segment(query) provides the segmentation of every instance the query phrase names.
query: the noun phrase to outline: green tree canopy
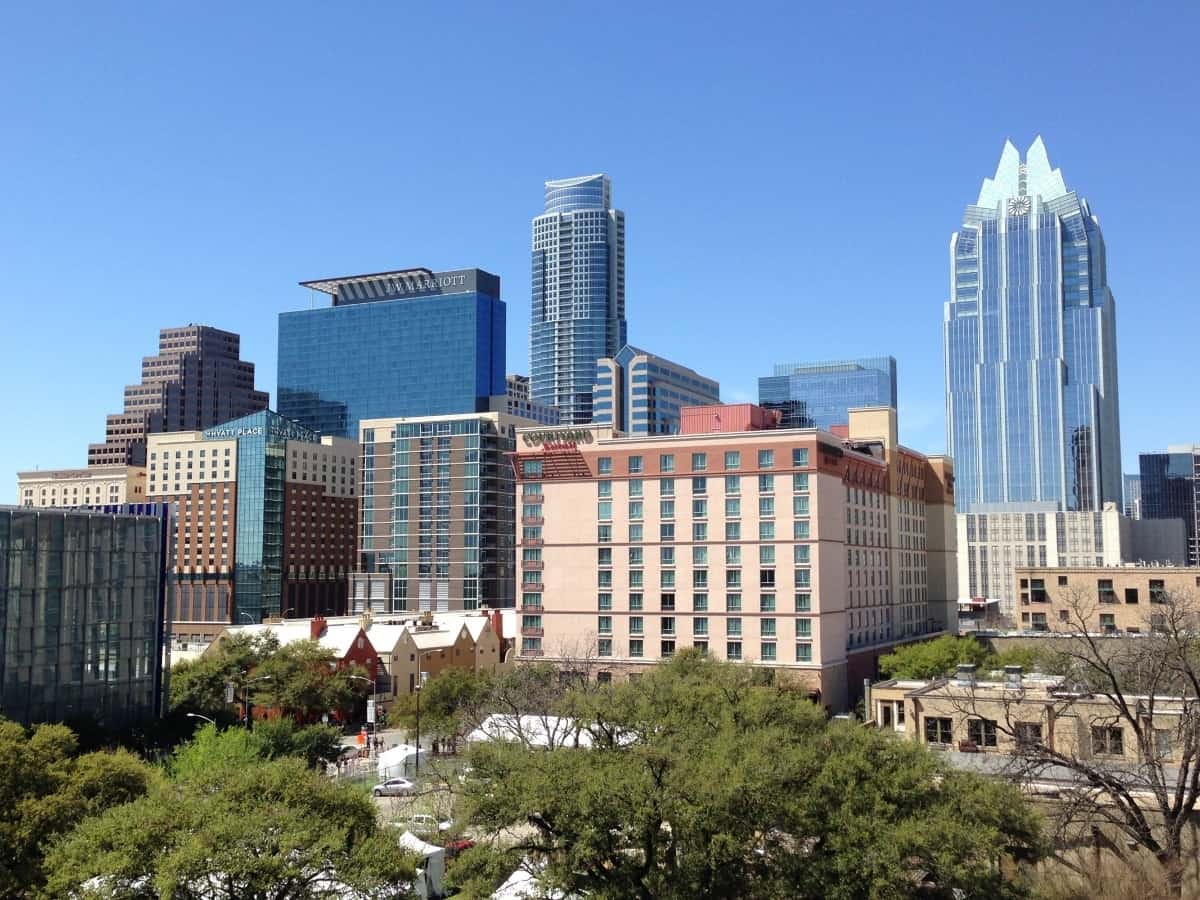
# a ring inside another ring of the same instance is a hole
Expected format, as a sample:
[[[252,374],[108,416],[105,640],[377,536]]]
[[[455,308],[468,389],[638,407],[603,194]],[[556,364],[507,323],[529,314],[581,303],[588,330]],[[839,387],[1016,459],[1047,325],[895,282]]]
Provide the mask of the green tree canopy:
[[[154,770],[127,751],[89,753],[77,756],[77,738],[63,725],[39,725],[30,733],[14,722],[0,721],[0,898],[29,897],[44,881],[43,851],[54,837],[68,832],[80,820],[142,796],[158,778]]]
[[[943,635],[932,640],[907,644],[880,658],[880,669],[887,677],[907,679],[932,679],[952,673],[957,665],[968,663],[982,666],[991,654],[985,645],[971,637],[961,637],[950,635]]]
[[[395,835],[379,830],[373,803],[360,792],[330,781],[297,759],[262,761],[256,754],[256,737],[236,728],[219,734],[209,725],[195,742],[182,750],[171,765],[172,779],[156,781],[146,796],[83,821],[76,830],[53,846],[47,857],[47,896],[97,897],[256,900],[302,900],[343,896],[346,888],[374,898],[409,897],[415,862],[400,850]]]
[[[540,877],[546,887],[597,897],[684,898],[753,897],[856,898],[949,897],[956,888],[976,897],[1019,896],[995,863],[1007,854],[1040,854],[1039,821],[1013,788],[949,771],[922,747],[876,731],[827,720],[799,691],[756,681],[752,670],[685,652],[633,682],[579,692],[568,702],[591,738],[592,748],[532,751],[517,741],[480,744],[471,749],[472,774],[465,788],[471,823],[485,832],[516,825],[517,845],[503,852],[509,862],[518,855],[542,867]],[[496,861],[486,850],[463,859],[457,883],[477,887]]]

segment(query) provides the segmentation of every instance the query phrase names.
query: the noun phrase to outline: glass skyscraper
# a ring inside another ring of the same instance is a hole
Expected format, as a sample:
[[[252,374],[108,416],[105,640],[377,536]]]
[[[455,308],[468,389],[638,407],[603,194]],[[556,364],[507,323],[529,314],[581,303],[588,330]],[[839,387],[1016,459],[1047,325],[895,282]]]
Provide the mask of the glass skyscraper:
[[[279,414],[323,435],[357,439],[360,420],[371,418],[482,412],[490,408],[489,397],[505,395],[505,343],[506,311],[498,277],[478,269],[434,273],[426,268],[307,281],[301,285],[333,297],[331,306],[279,314],[278,387]]]
[[[782,411],[781,428],[816,428],[828,431],[832,426],[849,424],[849,409],[876,406],[897,407],[897,378],[895,358],[887,356],[839,361],[775,365],[773,375],[759,378],[759,406]]]
[[[593,391],[593,423],[610,424],[626,434],[675,434],[681,430],[681,409],[686,406],[704,406],[720,403],[719,383],[683,366],[627,344],[612,358],[602,358],[597,361]]]
[[[558,407],[564,424],[583,424],[592,421],[592,393],[597,359],[613,357],[626,342],[625,297],[625,240],[624,213],[611,208],[611,180],[603,174],[545,182],[545,211],[532,222],[531,397],[535,401]]]
[[[957,510],[984,512],[989,504],[1039,504],[1041,509],[1100,510],[1105,502],[1121,503],[1121,480],[1114,300],[1106,279],[1105,247],[1098,220],[1085,200],[1066,187],[1060,170],[1051,168],[1040,136],[1029,149],[1023,162],[1014,144],[1006,142],[994,179],[985,179],[976,203],[966,208],[961,228],[950,240],[950,300],[946,303],[944,328],[948,450],[955,460]]]

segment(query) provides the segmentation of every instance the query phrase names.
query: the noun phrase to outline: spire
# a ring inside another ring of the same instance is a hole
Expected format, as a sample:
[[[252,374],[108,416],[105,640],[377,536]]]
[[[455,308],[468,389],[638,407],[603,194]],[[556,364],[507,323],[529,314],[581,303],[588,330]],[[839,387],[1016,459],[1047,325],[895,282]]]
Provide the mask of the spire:
[[[1060,169],[1051,169],[1043,139],[1040,134],[1026,152],[1025,163],[1021,162],[1020,153],[1010,139],[1006,139],[995,176],[984,179],[976,205],[985,208],[995,208],[1007,198],[1025,195],[1040,196],[1045,201],[1068,193]]]

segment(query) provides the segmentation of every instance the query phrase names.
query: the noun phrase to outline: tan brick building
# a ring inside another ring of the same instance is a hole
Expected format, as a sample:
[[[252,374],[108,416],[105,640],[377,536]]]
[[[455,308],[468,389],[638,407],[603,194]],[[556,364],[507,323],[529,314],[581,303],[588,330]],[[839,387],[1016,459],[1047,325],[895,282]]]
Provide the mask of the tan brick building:
[[[895,410],[887,408],[852,410],[847,439],[813,429],[778,429],[776,414],[743,404],[685,409],[681,435],[623,437],[607,426],[519,429],[514,462],[519,483],[518,596],[521,627],[518,659],[570,662],[587,655],[603,678],[635,673],[684,647],[696,646],[718,658],[752,662],[804,683],[835,711],[846,707],[863,679],[877,674],[877,658],[896,644],[939,632],[954,620],[955,545],[952,462],[923,455],[899,445]]]
[[[1162,604],[1168,597],[1200,603],[1200,567],[1132,566],[1104,567],[1016,568],[1015,577],[1019,592],[1020,629],[1035,631],[1078,631],[1081,618],[1090,633],[1139,633],[1153,629],[1157,606]]]
[[[146,502],[146,470],[144,466],[112,465],[79,469],[37,470],[18,473],[17,497],[19,506],[29,508],[68,508]]]

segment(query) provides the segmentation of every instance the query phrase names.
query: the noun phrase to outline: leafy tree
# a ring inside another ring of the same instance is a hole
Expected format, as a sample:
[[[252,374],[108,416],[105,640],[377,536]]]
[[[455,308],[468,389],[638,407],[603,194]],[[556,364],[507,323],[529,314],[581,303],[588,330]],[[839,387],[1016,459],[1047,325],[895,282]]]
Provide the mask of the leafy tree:
[[[394,835],[381,831],[370,799],[311,770],[299,758],[263,761],[249,754],[258,738],[237,728],[218,735],[208,726],[198,741],[179,755],[172,766],[173,779],[157,781],[146,796],[87,820],[48,852],[46,896],[149,898],[256,900],[303,900],[344,896],[347,889],[374,898],[410,897],[415,863],[399,849]]]
[[[235,686],[236,704],[240,704],[255,670],[266,660],[281,652],[278,640],[271,634],[255,636],[236,634],[221,640],[215,650],[196,659],[179,662],[170,670],[170,708],[177,713],[195,712],[227,723],[240,720],[240,709],[230,706],[226,701],[226,686],[231,683]]]
[[[16,723],[0,720],[0,898],[28,897],[45,879],[43,852],[50,839],[67,832],[80,820],[143,795],[156,779],[155,771],[127,751],[97,752],[77,756],[77,738],[63,725],[39,725],[30,733]]]
[[[971,637],[961,637],[950,635],[943,635],[935,639],[905,645],[881,657],[879,663],[882,672],[888,677],[906,679],[931,679],[951,673],[958,664],[971,663],[981,667],[991,654],[985,645]]]
[[[474,727],[477,712],[491,694],[492,680],[490,675],[457,668],[450,668],[445,670],[425,684],[421,692],[422,729],[427,733],[441,739],[455,743]]]
[[[950,897],[957,888],[969,896],[1010,897],[1021,895],[996,863],[1008,854],[1040,855],[1039,822],[1013,788],[950,771],[922,747],[876,731],[826,721],[823,713],[800,693],[781,685],[758,683],[751,668],[716,662],[686,651],[635,681],[573,695],[566,703],[580,719],[592,749],[573,749],[567,744],[534,753],[518,739],[476,745],[470,750],[473,773],[464,787],[471,823],[485,833],[520,824],[512,851],[537,866],[544,886],[569,894],[645,898],[789,897],[854,898]],[[459,861],[456,883],[477,887],[498,870],[497,857],[486,848]]]
[[[342,736],[340,730],[334,726],[319,724],[299,726],[287,719],[267,720],[256,726],[253,733],[261,743],[265,758],[297,757],[304,759],[311,768],[319,768],[336,760],[342,755]]]
[[[255,671],[255,677],[266,679],[257,684],[256,699],[259,705],[267,705],[298,721],[314,721],[330,711],[345,711],[370,687],[361,682],[357,682],[349,676],[367,677],[366,671],[358,666],[339,668],[332,652],[315,641],[298,641],[287,644],[263,659]]]

